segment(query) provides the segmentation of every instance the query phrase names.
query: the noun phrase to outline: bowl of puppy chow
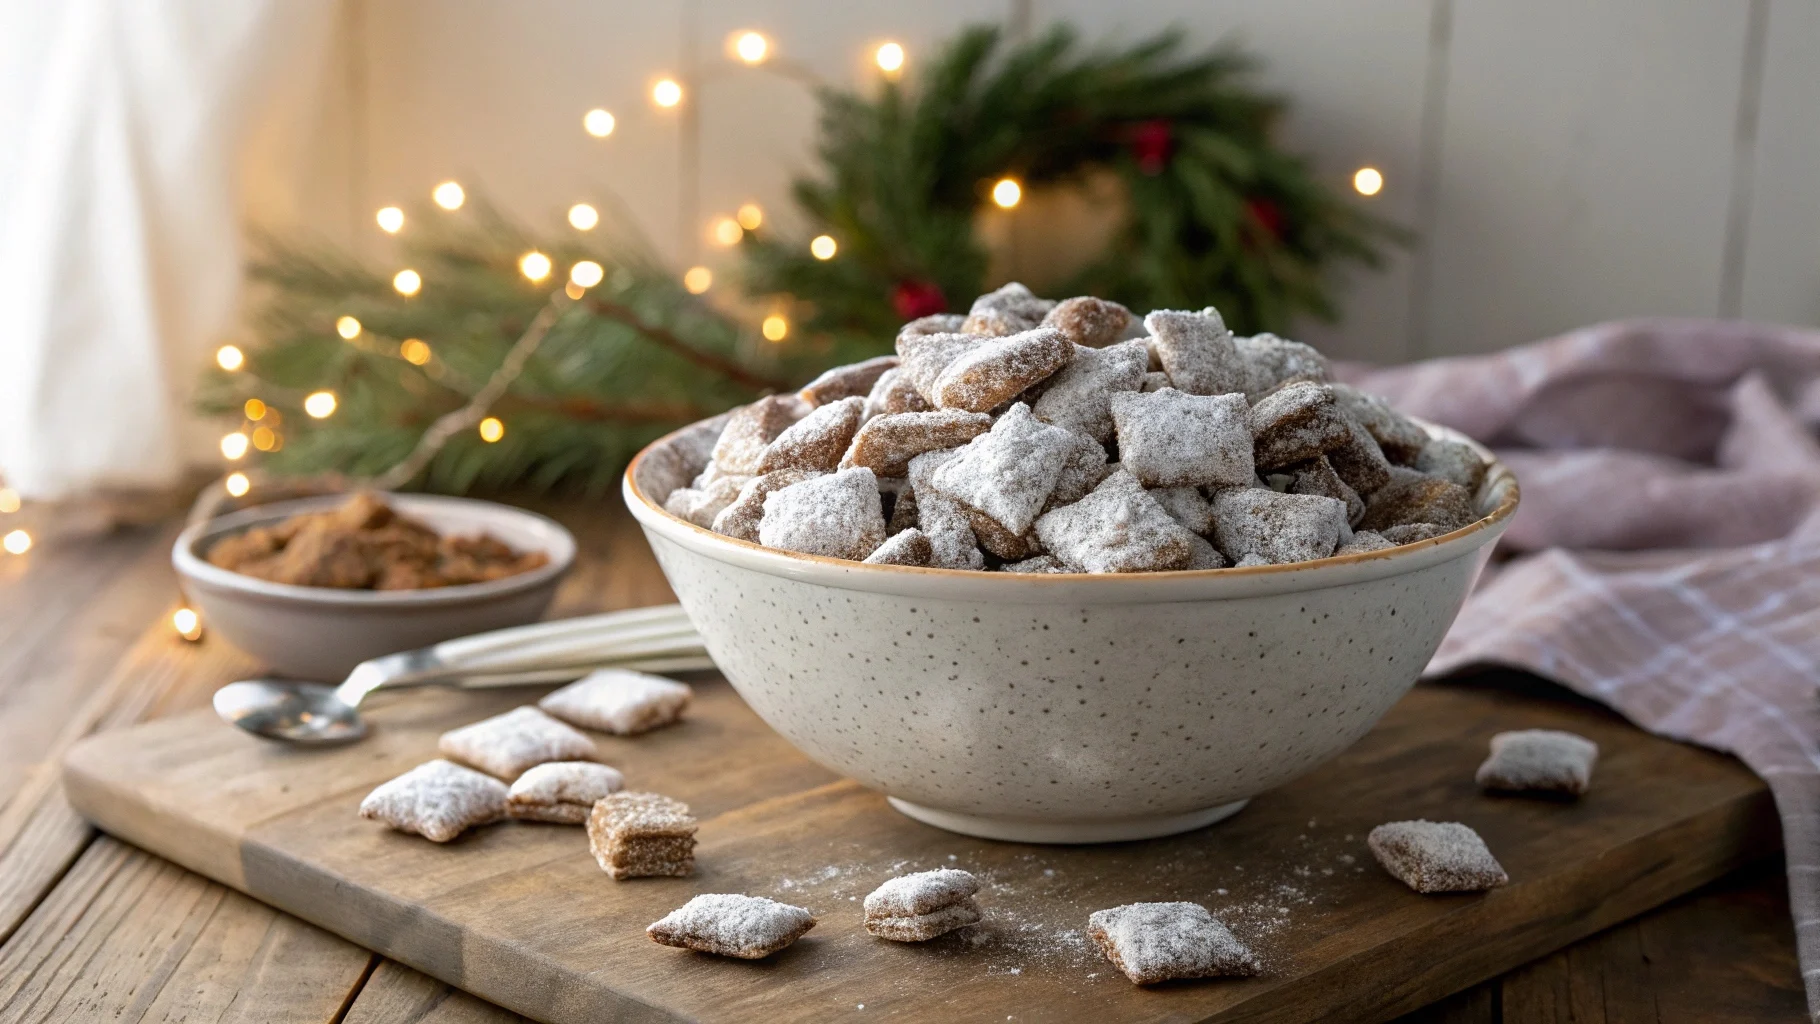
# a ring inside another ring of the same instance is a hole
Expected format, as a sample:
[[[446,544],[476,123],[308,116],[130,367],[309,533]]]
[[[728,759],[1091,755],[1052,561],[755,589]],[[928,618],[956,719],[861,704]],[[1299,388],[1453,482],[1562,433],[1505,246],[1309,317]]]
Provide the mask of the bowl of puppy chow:
[[[1143,839],[1210,825],[1349,747],[1409,689],[1435,651],[1518,504],[1517,481],[1488,451],[1454,432],[1399,414],[1388,402],[1333,379],[1327,359],[1310,346],[1270,335],[1234,336],[1215,309],[1137,313],[1086,295],[1052,302],[1014,283],[977,299],[968,314],[928,316],[902,326],[892,354],[828,371],[793,394],[776,394],[654,441],[629,465],[623,490],[673,588],[726,677],[762,719],[813,759],[882,793],[905,815],[951,831],[1004,840],[1069,843]]]

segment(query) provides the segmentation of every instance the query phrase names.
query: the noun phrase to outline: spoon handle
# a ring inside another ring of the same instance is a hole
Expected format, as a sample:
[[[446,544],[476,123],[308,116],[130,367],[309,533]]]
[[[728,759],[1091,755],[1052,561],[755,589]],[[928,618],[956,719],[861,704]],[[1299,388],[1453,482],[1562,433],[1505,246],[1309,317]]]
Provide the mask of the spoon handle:
[[[476,680],[494,680],[494,685],[576,678],[595,668],[609,666],[674,671],[711,666],[701,640],[679,605],[674,604],[509,628],[446,641],[427,648],[381,656],[358,665],[336,692],[338,698],[353,707],[375,689],[427,685],[467,685]]]

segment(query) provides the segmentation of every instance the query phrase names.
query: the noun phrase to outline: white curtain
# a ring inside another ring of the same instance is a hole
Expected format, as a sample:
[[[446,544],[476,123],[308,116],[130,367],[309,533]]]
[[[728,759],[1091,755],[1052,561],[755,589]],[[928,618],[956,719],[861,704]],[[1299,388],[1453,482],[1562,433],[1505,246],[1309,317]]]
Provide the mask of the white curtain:
[[[184,465],[188,395],[203,362],[233,327],[239,285],[240,231],[250,146],[286,92],[315,89],[337,10],[329,0],[6,0],[0,3],[0,304],[0,474],[27,498],[61,499],[99,488],[166,486],[177,481]]]

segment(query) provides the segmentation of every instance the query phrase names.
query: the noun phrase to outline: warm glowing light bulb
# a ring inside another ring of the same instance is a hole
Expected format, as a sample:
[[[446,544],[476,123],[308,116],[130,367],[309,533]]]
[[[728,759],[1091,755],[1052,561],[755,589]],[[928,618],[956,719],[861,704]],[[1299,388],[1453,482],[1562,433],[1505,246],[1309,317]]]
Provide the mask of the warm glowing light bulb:
[[[905,61],[905,50],[901,45],[895,42],[888,42],[879,46],[875,52],[875,62],[880,69],[888,73],[895,73],[903,68]]]
[[[413,365],[422,366],[428,363],[432,354],[430,346],[425,342],[419,339],[411,338],[402,342],[400,346],[400,357]]]
[[[422,283],[421,276],[415,271],[411,269],[405,269],[398,272],[393,279],[393,287],[400,294],[408,297],[416,295],[421,289]]]
[[[604,270],[598,262],[584,260],[578,262],[571,267],[570,282],[583,288],[592,287],[600,283],[604,278]]]
[[[783,340],[788,335],[789,325],[785,317],[780,314],[771,314],[764,319],[761,326],[761,332],[766,339],[775,342]]]
[[[683,277],[684,288],[690,293],[698,295],[706,292],[712,285],[713,277],[712,272],[709,268],[702,266],[695,266],[686,271]]]
[[[611,113],[603,109],[596,108],[588,111],[583,117],[584,129],[591,135],[598,138],[604,138],[612,133],[616,125],[616,119]]]
[[[246,419],[253,421],[258,421],[264,418],[267,412],[267,407],[264,402],[255,398],[247,400],[244,404],[243,409]]]
[[[755,203],[746,203],[739,207],[736,213],[735,218],[740,227],[748,231],[754,231],[762,225],[764,217],[762,208]]]
[[[238,460],[247,454],[250,442],[247,434],[240,432],[235,432],[223,436],[220,442],[220,449],[224,457],[230,460]]]
[[[465,200],[465,192],[459,184],[453,181],[447,181],[436,186],[432,193],[432,197],[436,204],[446,210],[452,211],[460,208]]]
[[[275,431],[267,426],[259,426],[252,432],[252,443],[255,448],[261,451],[275,451],[279,443],[279,438]]]
[[[16,529],[5,534],[0,540],[0,547],[4,547],[5,551],[14,555],[22,555],[29,551],[33,543],[30,535],[24,529]]]
[[[552,263],[549,257],[534,250],[523,255],[518,264],[521,272],[526,278],[534,282],[540,282],[548,277],[552,269]]]
[[[326,418],[334,413],[338,403],[335,395],[328,391],[316,391],[307,396],[304,402],[305,413],[314,418],[321,419]]]
[[[733,50],[738,59],[749,65],[755,65],[764,61],[769,51],[769,42],[765,36],[755,31],[746,31],[735,35],[733,42]]]
[[[819,260],[829,260],[835,255],[838,249],[837,243],[831,236],[824,234],[816,237],[812,240],[809,247],[812,255]]]
[[[17,492],[10,488],[0,488],[0,514],[9,514],[17,512],[21,506],[21,499]]]
[[[478,432],[483,441],[489,443],[495,443],[503,438],[505,431],[504,423],[496,417],[487,417],[478,423]]]
[[[1373,196],[1379,193],[1383,187],[1384,181],[1382,173],[1374,167],[1366,166],[1356,171],[1353,177],[1353,186],[1358,193],[1365,196]]]
[[[564,284],[563,292],[571,301],[578,301],[585,295],[586,289],[572,280]]]
[[[191,608],[183,607],[178,609],[173,613],[171,621],[175,632],[186,640],[194,642],[200,639],[202,635],[202,627],[199,614]]]
[[[405,221],[405,215],[399,207],[389,206],[376,211],[376,221],[379,227],[387,233],[394,234],[401,230]]]
[[[653,100],[659,107],[670,108],[675,107],[683,100],[683,87],[675,80],[666,78],[659,81],[653,86],[652,93]]]
[[[723,217],[718,219],[711,225],[710,236],[714,243],[721,246],[728,247],[735,245],[742,239],[744,230],[734,218]]]
[[[1011,178],[1003,178],[994,185],[991,194],[994,202],[999,206],[1007,209],[1015,207],[1021,200],[1021,187],[1017,181]]]
[[[250,491],[251,483],[249,478],[245,473],[235,472],[226,477],[224,481],[224,488],[231,496],[238,497],[244,496]]]
[[[336,332],[346,340],[356,339],[362,332],[362,325],[354,316],[342,316],[336,320]]]
[[[592,229],[597,226],[599,219],[598,211],[589,204],[581,203],[571,207],[568,212],[568,221],[575,229],[584,231]]]
[[[245,363],[244,353],[240,348],[234,345],[224,345],[217,350],[216,357],[217,364],[224,370],[232,372],[241,369]]]

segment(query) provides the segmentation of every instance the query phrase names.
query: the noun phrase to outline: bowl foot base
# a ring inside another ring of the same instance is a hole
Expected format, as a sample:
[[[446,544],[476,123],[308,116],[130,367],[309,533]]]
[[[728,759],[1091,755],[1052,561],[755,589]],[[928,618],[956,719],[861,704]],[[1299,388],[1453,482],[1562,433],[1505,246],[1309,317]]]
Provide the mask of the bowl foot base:
[[[932,808],[894,797],[887,797],[888,803],[906,816],[941,829],[972,836],[1004,841],[1053,844],[1076,844],[1130,841],[1173,835],[1211,825],[1235,814],[1246,806],[1249,799],[1181,814],[1084,821],[1049,821],[978,815]]]

